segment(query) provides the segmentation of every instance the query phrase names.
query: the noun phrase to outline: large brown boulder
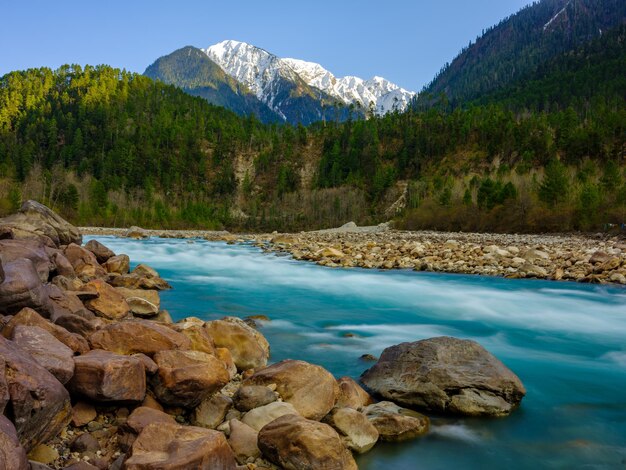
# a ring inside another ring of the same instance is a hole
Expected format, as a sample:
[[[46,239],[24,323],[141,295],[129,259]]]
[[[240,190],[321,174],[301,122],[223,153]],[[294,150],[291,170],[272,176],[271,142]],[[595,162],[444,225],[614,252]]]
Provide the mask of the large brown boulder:
[[[89,339],[93,348],[101,349],[121,354],[128,354],[141,353],[151,356],[160,351],[178,349],[191,350],[191,342],[187,337],[165,326],[146,320],[132,320],[108,325],[93,333]]]
[[[258,446],[264,456],[273,463],[287,470],[318,470],[323,469],[332,470],[354,470],[358,468],[350,452],[344,446],[341,438],[333,428],[325,424],[306,419],[300,416],[291,414],[282,416],[263,427],[260,431],[258,437]]]
[[[276,384],[276,390],[285,402],[291,403],[303,417],[320,421],[333,407],[338,391],[338,386],[332,374],[320,366],[297,360],[284,360],[259,371],[244,381],[243,385],[265,385]]]
[[[71,407],[69,394],[60,382],[49,372],[32,359],[29,355],[12,342],[0,336],[0,383],[4,382],[6,387],[0,386],[0,415],[8,408],[21,443],[27,451],[54,436],[69,422],[71,414]]]
[[[51,271],[54,267],[47,252],[44,244],[39,240],[17,240],[7,239],[5,240],[0,240],[0,257],[3,263],[10,263],[19,259],[29,259],[33,264],[37,272],[41,282],[47,282]]]
[[[383,401],[375,404],[370,405],[364,408],[363,412],[367,418],[377,430],[379,434],[379,438],[384,441],[402,441],[416,438],[428,432],[430,423],[427,417],[415,411],[399,407],[395,403]]]
[[[66,245],[72,243],[80,244],[82,241],[82,236],[77,228],[70,224],[47,207],[35,201],[29,200],[24,202],[17,213],[4,218],[0,220],[0,226],[11,228],[14,238],[24,238],[28,239],[44,237],[48,238],[53,241],[55,245]]]
[[[69,332],[65,328],[47,321],[31,308],[24,308],[17,313],[2,329],[2,335],[6,338],[11,338],[15,327],[19,325],[36,326],[45,330],[66,346],[76,353],[82,354],[88,352],[90,348],[88,343],[84,338],[77,334]]]
[[[198,351],[185,351],[172,350],[168,351],[160,351],[154,355],[154,360],[159,368],[157,373],[152,378],[153,391],[160,402],[170,405],[188,407],[195,407],[206,398],[219,390],[229,382],[230,377],[223,363],[215,357]]]
[[[75,373],[68,385],[72,391],[98,402],[141,402],[146,396],[146,376],[144,367],[141,361],[135,358],[101,350],[95,350],[75,358]]]
[[[62,316],[71,315],[80,316],[86,319],[92,319],[96,315],[87,310],[77,295],[73,292],[64,291],[54,284],[47,284],[42,288],[43,298],[43,310],[49,319],[54,322]]]
[[[448,337],[439,337],[410,343],[403,343],[384,350],[377,364],[363,374],[361,380],[370,389],[390,400],[408,407],[415,407],[435,411],[474,416],[484,415],[499,416],[506,415],[519,405],[525,393],[525,389],[518,377],[496,358],[476,342]]]
[[[154,423],[145,427],[133,444],[130,452],[130,456],[125,462],[123,468],[127,470],[186,470],[190,469],[205,470],[236,470],[236,464],[234,456],[228,444],[224,435],[220,432],[203,428],[167,423]]]
[[[85,284],[82,290],[89,291],[97,291],[98,297],[84,301],[86,307],[97,315],[112,320],[119,320],[129,315],[130,308],[123,295],[114,288],[101,279],[95,279]]]
[[[67,383],[74,373],[74,368],[73,351],[54,337],[54,336],[47,331],[37,326],[30,326],[18,325],[12,330],[11,340],[22,349],[28,353],[36,362],[51,373],[63,384]]]
[[[220,347],[227,348],[231,353],[238,370],[256,369],[265,366],[269,357],[269,344],[262,334],[247,324],[241,319],[233,317],[226,317],[222,319],[205,323],[205,328],[207,332],[212,339],[216,347]]]
[[[85,248],[93,253],[99,263],[102,264],[115,255],[115,253],[107,247],[101,243],[96,240],[92,239],[84,245]]]
[[[30,259],[21,258],[10,262],[2,262],[3,274],[2,284],[0,282],[0,314],[13,314],[23,308],[28,307],[43,311],[47,311],[44,307],[46,301],[48,297],[45,288],[33,263]]]
[[[14,426],[8,418],[0,414],[0,470],[29,470],[30,467],[25,450],[21,445]]]
[[[72,265],[77,276],[83,280],[86,281],[91,279],[104,277],[106,274],[105,269],[101,267],[93,253],[85,248],[71,242],[64,250],[64,255]]]

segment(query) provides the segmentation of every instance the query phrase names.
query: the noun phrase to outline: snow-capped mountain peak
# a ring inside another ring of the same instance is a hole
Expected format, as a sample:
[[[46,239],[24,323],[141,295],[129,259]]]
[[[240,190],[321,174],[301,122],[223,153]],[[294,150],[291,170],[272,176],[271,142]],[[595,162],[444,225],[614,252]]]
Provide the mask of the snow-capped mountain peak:
[[[319,64],[292,58],[280,58],[258,47],[240,41],[226,40],[202,50],[228,74],[251,89],[256,96],[275,110],[280,112],[280,103],[276,102],[277,81],[283,79],[297,84],[302,83],[321,91],[345,105],[352,105],[381,115],[394,110],[403,111],[416,94],[396,85],[381,77],[376,76],[369,80],[364,80],[358,77],[350,76],[338,78]]]

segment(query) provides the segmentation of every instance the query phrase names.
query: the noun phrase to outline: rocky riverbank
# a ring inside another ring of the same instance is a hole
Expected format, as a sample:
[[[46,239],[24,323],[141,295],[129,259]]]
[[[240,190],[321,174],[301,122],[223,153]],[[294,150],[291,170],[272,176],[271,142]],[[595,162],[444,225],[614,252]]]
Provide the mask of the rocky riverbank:
[[[626,237],[601,235],[593,236],[578,234],[552,235],[522,235],[424,231],[416,232],[392,230],[385,224],[373,227],[357,227],[352,223],[341,228],[293,234],[232,234],[227,232],[143,230],[84,228],[85,233],[100,235],[133,236],[138,237],[157,236],[169,238],[200,238],[213,241],[240,242],[252,242],[268,252],[290,253],[297,260],[311,261],[329,267],[357,267],[371,269],[411,269],[423,271],[501,276],[509,278],[530,278],[598,283],[626,284]]]
[[[171,288],[151,266],[137,265],[131,272],[129,256],[115,253],[94,239],[83,246],[81,232],[39,203],[27,200],[18,214],[0,220],[0,470],[188,469],[357,469],[353,454],[368,452],[378,441],[401,441],[420,437],[429,431],[429,417],[389,401],[378,401],[350,377],[335,378],[322,367],[295,359],[268,365],[271,347],[253,320],[228,317],[206,322],[193,316],[174,323],[167,312],[161,309],[159,291]],[[516,376],[476,343],[450,338],[436,338],[389,348],[363,379],[380,396],[416,408],[454,414],[503,416],[517,407],[526,391]],[[422,368],[426,375],[407,382],[404,370],[416,371],[415,357],[428,357]],[[274,236],[246,238],[271,247],[285,245]],[[140,239],[151,234],[135,227],[124,234]],[[228,234],[216,233],[213,239],[240,240]]]

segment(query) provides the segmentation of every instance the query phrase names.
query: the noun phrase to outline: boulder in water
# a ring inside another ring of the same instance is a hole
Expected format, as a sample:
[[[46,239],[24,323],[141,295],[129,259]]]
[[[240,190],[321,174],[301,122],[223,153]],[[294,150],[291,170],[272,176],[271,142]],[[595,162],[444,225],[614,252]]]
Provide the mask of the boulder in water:
[[[365,372],[361,377],[362,382],[370,389],[387,399],[408,407],[415,407],[433,411],[474,416],[488,415],[493,416],[507,415],[519,405],[525,393],[525,389],[518,377],[501,362],[476,342],[449,337],[438,337],[410,343],[403,343],[384,350],[377,364]]]

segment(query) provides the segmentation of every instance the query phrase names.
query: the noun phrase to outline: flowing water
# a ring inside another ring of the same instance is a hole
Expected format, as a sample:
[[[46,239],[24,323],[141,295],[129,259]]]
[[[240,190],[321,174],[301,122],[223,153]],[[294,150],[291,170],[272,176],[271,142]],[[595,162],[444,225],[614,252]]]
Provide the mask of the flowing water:
[[[364,353],[379,355],[384,348],[397,343],[444,335],[474,339],[492,352],[520,377],[528,391],[520,409],[504,419],[473,419],[432,417],[431,433],[418,440],[397,444],[379,444],[369,453],[356,458],[361,469],[443,469],[626,468],[626,288],[567,283],[400,271],[383,272],[354,269],[332,269],[295,261],[288,257],[265,254],[253,246],[196,241],[153,239],[142,241],[97,237],[117,253],[128,253],[134,263],[145,262],[156,268],[175,288],[162,294],[162,306],[170,311],[174,320],[193,315],[208,320],[226,316],[267,315],[272,321],[262,323],[262,331],[271,343],[271,361],[293,358],[321,364],[337,376],[349,375],[355,379],[372,364],[359,359]]]

